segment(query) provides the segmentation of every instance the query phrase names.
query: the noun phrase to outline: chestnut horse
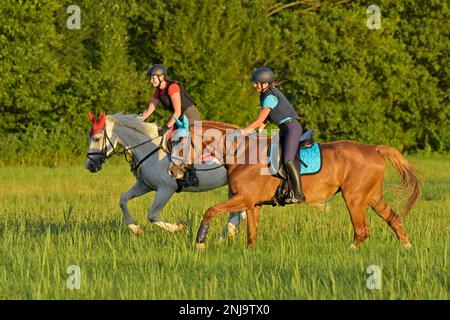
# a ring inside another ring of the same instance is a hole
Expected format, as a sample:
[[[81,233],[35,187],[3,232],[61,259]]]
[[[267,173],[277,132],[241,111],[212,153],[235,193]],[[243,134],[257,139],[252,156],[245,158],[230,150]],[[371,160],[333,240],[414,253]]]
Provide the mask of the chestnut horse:
[[[313,204],[326,200],[341,191],[350,215],[354,230],[354,237],[351,248],[355,248],[370,235],[365,213],[366,206],[370,206],[392,229],[405,248],[411,246],[405,231],[401,223],[401,218],[407,216],[420,196],[421,190],[419,174],[409,162],[394,147],[379,145],[368,145],[346,140],[320,144],[323,162],[321,170],[317,174],[301,176],[304,193],[306,197],[306,204]],[[202,222],[197,234],[196,243],[197,248],[201,249],[205,247],[205,242],[211,221],[214,217],[228,212],[246,210],[247,214],[247,228],[248,238],[247,243],[250,248],[256,242],[261,205],[273,204],[276,192],[282,180],[276,176],[260,174],[263,167],[267,167],[267,163],[246,164],[226,163],[225,156],[215,150],[227,150],[225,137],[228,131],[237,127],[226,123],[202,121],[202,126],[200,132],[190,127],[190,134],[193,139],[200,139],[202,150],[214,156],[223,164],[227,171],[229,186],[233,196],[227,200],[211,207],[205,212]],[[406,201],[403,211],[399,216],[386,201],[383,195],[383,185],[386,161],[390,162],[400,175],[402,179],[399,190]],[[178,144],[184,148],[189,144],[186,152],[189,156],[189,161],[193,162],[198,152],[191,140],[181,140]],[[205,131],[212,128],[220,130],[222,136],[218,139],[209,139],[204,136]],[[177,164],[172,163],[169,172],[184,171],[186,163]],[[247,153],[249,148],[249,142],[246,138],[244,147]],[[211,149],[211,140],[219,145]],[[268,140],[266,147],[270,146],[270,138],[263,137]]]

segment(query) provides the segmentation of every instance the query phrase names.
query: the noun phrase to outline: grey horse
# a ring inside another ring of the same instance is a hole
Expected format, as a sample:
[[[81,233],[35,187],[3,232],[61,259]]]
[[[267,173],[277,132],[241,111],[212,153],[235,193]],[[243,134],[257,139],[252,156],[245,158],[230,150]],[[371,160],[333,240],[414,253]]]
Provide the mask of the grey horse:
[[[120,206],[126,224],[135,235],[143,235],[142,229],[134,220],[130,214],[127,205],[128,201],[152,191],[156,191],[153,203],[148,213],[148,218],[151,223],[171,232],[181,231],[187,227],[184,223],[170,223],[160,220],[159,214],[171,197],[178,190],[178,185],[168,172],[170,161],[170,155],[165,146],[166,136],[158,136],[158,128],[156,124],[143,122],[137,119],[135,115],[125,115],[120,113],[106,116],[104,112],[98,120],[90,113],[88,113],[93,125],[90,135],[89,146],[86,164],[86,169],[93,173],[100,171],[105,160],[115,154],[125,154],[126,158],[130,158],[130,163],[136,182],[129,190],[120,196]],[[199,185],[195,187],[190,186],[183,188],[181,192],[202,192],[212,190],[227,185],[227,172],[218,162],[213,161],[195,166],[199,168],[197,174],[199,181]],[[236,232],[236,227],[245,217],[245,212],[232,212],[229,217],[229,221],[223,230],[222,237],[233,236]],[[124,151],[118,151],[117,145],[123,146]]]

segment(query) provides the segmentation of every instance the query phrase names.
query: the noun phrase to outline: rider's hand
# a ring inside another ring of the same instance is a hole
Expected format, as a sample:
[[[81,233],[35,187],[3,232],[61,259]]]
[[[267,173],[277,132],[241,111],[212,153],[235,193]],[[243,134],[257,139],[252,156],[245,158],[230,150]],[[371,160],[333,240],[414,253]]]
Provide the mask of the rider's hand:
[[[167,125],[167,124],[162,127],[158,129],[158,133],[161,137],[162,136],[170,129]]]

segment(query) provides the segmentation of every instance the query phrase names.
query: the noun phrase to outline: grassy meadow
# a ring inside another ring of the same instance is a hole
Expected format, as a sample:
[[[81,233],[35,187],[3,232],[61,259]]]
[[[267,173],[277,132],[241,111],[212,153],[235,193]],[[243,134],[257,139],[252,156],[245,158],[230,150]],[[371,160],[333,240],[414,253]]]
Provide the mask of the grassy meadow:
[[[372,236],[356,251],[349,250],[353,234],[350,218],[340,194],[328,202],[326,211],[306,206],[292,206],[281,208],[263,207],[257,246],[250,250],[246,248],[246,229],[244,223],[235,239],[221,243],[217,240],[228,217],[222,216],[213,221],[205,251],[198,252],[193,245],[202,214],[209,206],[226,198],[226,188],[206,193],[183,193],[175,195],[159,217],[168,222],[187,221],[191,227],[188,232],[172,234],[149,224],[146,217],[154,195],[150,194],[130,201],[129,208],[132,215],[144,229],[144,236],[139,238],[133,235],[124,224],[118,203],[120,194],[128,189],[135,181],[126,163],[118,159],[105,165],[99,173],[91,174],[84,167],[84,162],[74,166],[52,168],[40,167],[0,167],[0,299],[449,299],[449,266],[450,156],[408,157],[424,173],[423,194],[404,224],[412,244],[411,250],[405,250],[387,225],[371,209],[366,210]],[[372,265],[381,267],[381,289],[369,290],[366,285],[368,277],[367,268]],[[71,290],[67,286],[67,268],[71,265],[79,265],[81,274],[80,288]],[[391,167],[386,177],[386,186],[398,180]]]

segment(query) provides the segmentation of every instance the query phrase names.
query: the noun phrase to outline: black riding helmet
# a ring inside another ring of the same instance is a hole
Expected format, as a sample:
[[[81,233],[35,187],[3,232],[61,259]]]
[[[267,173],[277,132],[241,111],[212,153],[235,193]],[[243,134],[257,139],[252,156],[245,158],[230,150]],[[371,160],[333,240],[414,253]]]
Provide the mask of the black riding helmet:
[[[273,71],[269,68],[265,67],[261,67],[257,69],[256,69],[250,79],[251,82],[256,83],[264,83],[266,82],[270,84],[273,82],[275,77]]]
[[[160,64],[156,64],[148,68],[147,74],[147,78],[151,78],[154,75],[158,75],[158,76],[162,75],[167,76],[167,69],[164,65]]]

